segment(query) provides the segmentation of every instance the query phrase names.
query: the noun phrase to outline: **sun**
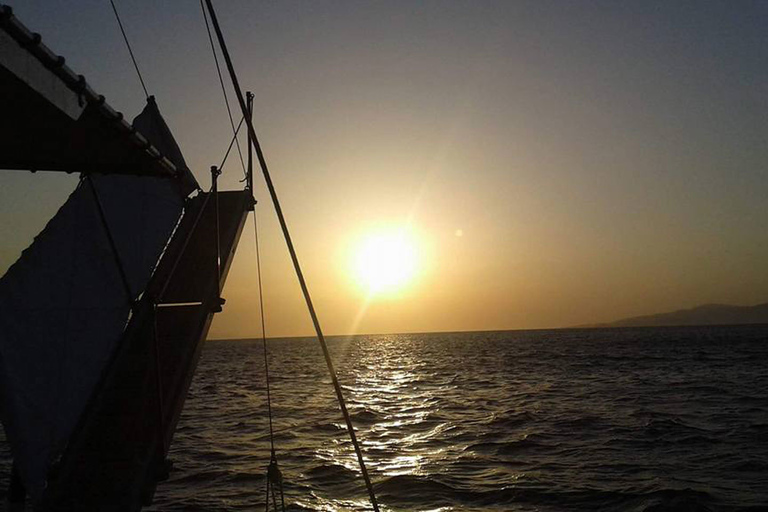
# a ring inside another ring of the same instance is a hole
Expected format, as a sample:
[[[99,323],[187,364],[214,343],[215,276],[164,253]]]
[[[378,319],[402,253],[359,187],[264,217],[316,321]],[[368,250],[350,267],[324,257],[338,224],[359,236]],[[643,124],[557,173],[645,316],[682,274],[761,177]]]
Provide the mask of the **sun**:
[[[382,294],[395,292],[400,290],[410,283],[416,274],[418,260],[416,246],[413,239],[404,230],[371,234],[365,237],[359,245],[355,254],[354,269],[356,281],[373,294]]]

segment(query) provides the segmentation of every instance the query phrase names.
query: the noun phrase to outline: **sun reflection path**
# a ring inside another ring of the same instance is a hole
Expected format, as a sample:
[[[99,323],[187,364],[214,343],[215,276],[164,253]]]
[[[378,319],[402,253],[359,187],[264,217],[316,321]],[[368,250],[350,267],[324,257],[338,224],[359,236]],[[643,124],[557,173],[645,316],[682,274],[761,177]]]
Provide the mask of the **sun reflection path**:
[[[461,370],[465,365],[464,354],[454,351],[452,344],[434,341],[430,335],[374,335],[335,338],[331,345],[350,412],[377,494],[382,501],[398,508],[390,509],[382,504],[382,510],[412,510],[405,504],[416,501],[436,511],[457,493],[493,492],[515,480],[516,468],[489,466],[473,446],[478,443],[477,429],[489,422],[498,422],[477,404],[500,399],[513,393],[486,385],[489,374],[462,375]],[[294,442],[289,440],[290,454],[285,463],[285,474],[293,475],[298,488],[288,490],[292,498],[302,496],[297,503],[312,503],[321,510],[365,510],[366,506],[356,504],[360,498],[360,470],[350,441],[343,435],[344,427],[333,409],[335,402],[326,379],[297,351],[293,363],[302,379],[302,389],[318,391],[279,401],[300,423],[315,411],[325,411],[302,425]],[[467,397],[466,388],[476,381],[481,385],[472,397]],[[307,493],[313,493],[308,502]]]
[[[427,362],[415,358],[411,353],[402,351],[401,341],[377,336],[376,348],[365,351],[345,389],[347,394],[354,423],[360,431],[366,457],[375,472],[385,477],[427,474],[429,464],[441,458],[442,448],[436,448],[430,443],[434,438],[440,436],[450,425],[441,419],[435,405],[438,399],[436,394],[446,390],[444,386],[452,386],[447,381],[442,387],[429,370]],[[356,470],[356,461],[342,441],[320,454],[325,458],[341,463],[349,470]]]

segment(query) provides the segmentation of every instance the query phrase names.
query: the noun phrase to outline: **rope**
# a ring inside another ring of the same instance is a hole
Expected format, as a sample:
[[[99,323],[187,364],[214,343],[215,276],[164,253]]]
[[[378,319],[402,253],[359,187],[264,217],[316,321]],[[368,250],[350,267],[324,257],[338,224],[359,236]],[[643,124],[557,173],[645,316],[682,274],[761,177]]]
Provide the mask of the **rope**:
[[[248,118],[247,125],[251,141],[256,152],[268,190],[274,206],[289,253],[323,353],[352,444],[353,444],[370,499],[373,510],[379,512],[378,505],[375,494],[351,420],[324,336],[293,244],[282,209],[261,148],[252,123]],[[248,110],[212,4],[210,0],[205,0],[232,82],[243,116],[247,115]]]
[[[223,159],[219,167],[219,170],[223,170],[223,167],[227,159],[233,145],[237,140],[237,135],[244,121],[244,118],[241,118],[240,122],[238,125],[234,135],[230,143]]]
[[[129,52],[131,58],[139,79],[144,92],[146,98],[150,98],[149,97],[148,91],[140,71],[136,60],[122,23],[116,7],[114,1],[110,0],[111,5],[116,18],[123,37]]]
[[[263,292],[260,259],[260,250],[258,232],[256,210],[254,206],[253,214],[254,228],[255,251],[257,271],[258,288],[260,312],[261,324],[261,335],[262,339],[266,385],[269,425],[270,444],[272,457],[275,455],[274,434],[270,384],[267,343],[266,338]]]
[[[274,438],[273,417],[271,402],[271,396],[268,355],[266,335],[262,279],[261,275],[260,250],[256,209],[254,204],[253,214],[254,230],[255,252],[258,286],[261,327],[261,336],[262,340],[267,398],[269,426],[269,437],[271,454],[270,461],[267,471],[267,488],[265,500],[265,511],[269,512],[269,498],[271,493],[274,510],[277,512],[285,510],[285,503],[282,482],[282,475],[279,469],[276,455]],[[281,501],[280,501],[281,507],[278,507],[278,503],[276,498],[275,487],[279,488]]]
[[[217,73],[221,87],[229,119],[233,132],[243,172],[247,177],[247,174],[243,157],[239,142],[237,139],[237,131],[234,125],[230,104],[229,105],[228,97],[222,75],[212,36],[210,29],[207,15],[203,4],[203,0],[200,0],[201,9],[203,13],[209,40],[217,71]]]
[[[267,471],[267,494],[265,498],[265,511],[269,511],[269,498],[271,493],[273,505],[275,512],[285,511],[285,504],[281,473],[278,467],[277,460],[272,456]],[[280,499],[281,507],[278,507],[275,490],[275,487],[278,487],[280,492]]]

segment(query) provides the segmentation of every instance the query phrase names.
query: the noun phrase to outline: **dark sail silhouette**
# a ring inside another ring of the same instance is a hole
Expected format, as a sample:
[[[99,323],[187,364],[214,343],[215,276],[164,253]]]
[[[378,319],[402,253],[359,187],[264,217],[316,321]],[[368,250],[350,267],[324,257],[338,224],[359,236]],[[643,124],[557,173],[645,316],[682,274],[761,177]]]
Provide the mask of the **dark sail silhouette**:
[[[251,191],[203,192],[192,175],[153,98],[130,125],[56,55],[14,17],[9,6],[0,6],[0,136],[5,142],[0,157],[0,169],[80,172],[82,179],[62,207],[0,281],[0,413],[14,459],[15,474],[39,510],[137,510],[151,499],[156,484],[167,472],[166,454],[212,317],[221,307],[220,293],[247,214],[253,203]]]

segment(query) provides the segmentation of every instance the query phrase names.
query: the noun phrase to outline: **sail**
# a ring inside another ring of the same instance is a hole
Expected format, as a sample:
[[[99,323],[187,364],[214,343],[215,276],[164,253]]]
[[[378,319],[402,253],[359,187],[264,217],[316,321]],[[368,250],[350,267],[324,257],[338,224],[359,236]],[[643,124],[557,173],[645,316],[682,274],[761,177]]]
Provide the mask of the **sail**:
[[[189,201],[183,216],[127,326],[114,357],[69,442],[55,476],[49,477],[47,488],[37,505],[39,510],[50,512],[68,512],[72,510],[111,510],[125,512],[137,511],[150,500],[158,481],[167,469],[166,457],[215,309],[218,304],[219,284],[225,281],[252,200],[249,190],[201,194]],[[216,228],[218,224],[221,264],[217,266]],[[162,291],[162,307],[154,309],[153,304]]]
[[[0,281],[0,416],[23,482],[32,497],[39,497],[45,487],[47,478],[64,449],[121,338],[134,301],[146,287],[161,253],[181,216],[186,195],[197,186],[153,100],[134,121],[135,127],[180,168],[186,171],[183,179],[91,174],[80,183],[57,213]]]
[[[148,96],[147,104],[142,113],[133,120],[133,127],[147,138],[153,144],[159,148],[163,155],[171,161],[180,172],[178,179],[179,192],[185,197],[195,190],[199,189],[199,185],[186,164],[180,149],[159,110],[154,96]]]

